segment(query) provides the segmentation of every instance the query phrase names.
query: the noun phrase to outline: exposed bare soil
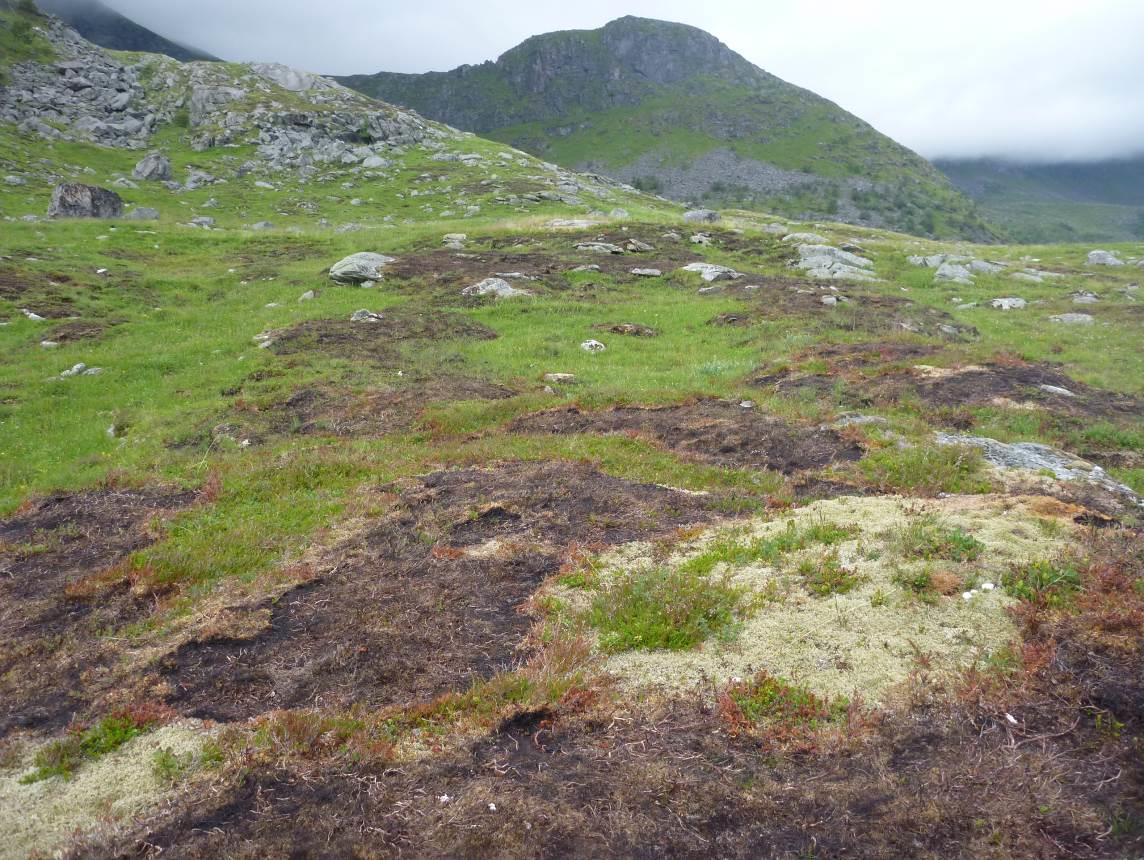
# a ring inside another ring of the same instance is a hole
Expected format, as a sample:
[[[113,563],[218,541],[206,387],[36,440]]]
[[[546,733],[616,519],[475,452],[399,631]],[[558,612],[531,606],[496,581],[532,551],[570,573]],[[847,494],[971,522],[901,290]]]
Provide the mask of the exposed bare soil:
[[[725,466],[773,469],[784,474],[823,467],[832,463],[859,460],[863,452],[857,444],[845,440],[833,431],[803,428],[730,402],[707,400],[691,404],[658,408],[621,408],[589,413],[575,408],[538,413],[516,420],[509,427],[511,432],[561,434],[591,433],[632,435],[648,438],[679,454],[698,460]]]
[[[532,620],[522,607],[544,579],[558,571],[572,545],[612,545],[710,519],[714,500],[612,478],[587,467],[555,463],[506,465],[490,470],[470,469],[432,474],[403,490],[386,518],[332,552],[326,573],[273,603],[269,628],[252,639],[195,641],[185,645],[161,665],[174,707],[189,715],[231,720],[285,707],[399,704],[425,700],[504,670],[526,656],[522,648]]]

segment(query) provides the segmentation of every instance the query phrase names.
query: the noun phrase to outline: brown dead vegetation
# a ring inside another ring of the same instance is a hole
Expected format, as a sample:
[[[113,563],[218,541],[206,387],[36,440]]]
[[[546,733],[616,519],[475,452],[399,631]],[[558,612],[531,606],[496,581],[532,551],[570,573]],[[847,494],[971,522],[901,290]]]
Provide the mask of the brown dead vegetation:
[[[179,808],[113,844],[88,844],[84,856],[250,857],[285,856],[645,857],[662,856],[898,858],[1133,857],[1144,847],[1144,758],[1140,757],[1144,692],[1140,535],[1120,531],[1096,541],[1083,568],[1083,592],[1071,610],[1024,610],[1025,643],[1014,670],[975,671],[955,690],[933,685],[922,659],[897,711],[872,715],[857,707],[817,736],[800,732],[799,753],[777,751],[769,736],[735,728],[714,708],[680,699],[641,706],[604,701],[578,692],[550,706],[522,708],[475,742],[416,761],[389,764],[384,753],[361,764],[326,764],[320,747],[298,746],[290,756],[268,759],[254,748],[238,749],[229,787],[190,798]]]
[[[1091,417],[1125,421],[1137,419],[1144,411],[1144,402],[1139,397],[1099,389],[1073,379],[1052,365],[1000,356],[987,364],[930,368],[926,362],[942,351],[939,346],[891,341],[872,343],[823,345],[794,356],[790,365],[755,379],[753,384],[783,393],[806,391],[825,393],[842,384],[842,395],[852,406],[891,405],[907,398],[916,398],[939,411],[931,413],[939,419],[952,417],[955,410],[977,406],[1003,406],[1045,409],[1061,420]],[[824,364],[828,369],[803,372],[799,366]],[[1044,386],[1066,392],[1048,390]]]
[[[401,344],[426,342],[463,338],[488,340],[498,337],[494,331],[460,314],[417,312],[402,307],[385,311],[381,320],[370,322],[354,322],[347,320],[315,320],[304,322],[274,334],[270,350],[278,355],[287,356],[317,353],[330,357],[358,361],[368,361],[378,366],[391,367],[401,362]]]
[[[0,737],[15,727],[51,727],[64,723],[91,698],[82,680],[108,659],[100,634],[149,610],[150,602],[144,597],[133,597],[125,587],[90,600],[75,591],[76,583],[107,568],[157,538],[151,522],[193,502],[194,494],[174,491],[104,489],[72,495],[59,495],[31,503],[10,519],[0,522]]]

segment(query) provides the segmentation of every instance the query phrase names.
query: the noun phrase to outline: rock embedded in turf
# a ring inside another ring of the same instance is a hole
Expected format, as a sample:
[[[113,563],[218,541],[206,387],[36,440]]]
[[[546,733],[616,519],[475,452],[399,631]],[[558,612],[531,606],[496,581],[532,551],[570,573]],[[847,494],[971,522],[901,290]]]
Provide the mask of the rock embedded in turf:
[[[152,221],[159,220],[161,216],[159,210],[148,207],[137,207],[125,216],[126,220],[143,221]]]
[[[1077,481],[1089,483],[1101,488],[1137,507],[1144,507],[1144,500],[1130,488],[1112,479],[1100,466],[1050,446],[1038,443],[1004,443],[991,438],[939,433],[934,437],[938,444],[976,448],[981,451],[985,460],[996,467],[1008,470],[1017,469],[1035,472],[1048,471],[1059,481]]]
[[[784,236],[781,241],[786,244],[828,245],[828,239],[818,234],[807,232],[796,232]]]
[[[545,382],[553,384],[571,384],[576,382],[576,375],[570,373],[554,372],[552,373],[546,373],[543,378]]]
[[[1050,317],[1051,322],[1069,325],[1090,325],[1094,323],[1095,319],[1092,315],[1081,313],[1064,313],[1066,314],[1054,315]]]
[[[606,350],[606,345],[596,340],[592,339],[581,343],[581,349],[590,353],[598,353]]]
[[[714,210],[704,209],[686,211],[683,217],[684,223],[718,223],[721,219],[720,214]]]
[[[350,318],[352,322],[381,322],[385,317],[381,314],[364,309],[362,309],[353,313]]]
[[[711,282],[726,280],[736,280],[742,278],[742,274],[728,267],[710,263],[696,262],[684,266],[679,270],[699,274],[704,281]]]
[[[462,295],[469,297],[493,295],[497,298],[507,298],[532,295],[530,292],[512,287],[508,282],[501,278],[494,277],[486,279],[462,290]]]
[[[658,277],[662,276],[662,271],[654,268],[635,268],[630,271],[632,275],[640,277]]]
[[[1005,311],[1025,308],[1027,304],[1026,300],[1016,297],[1006,297],[994,299],[990,302],[993,308]]]
[[[334,264],[330,270],[330,279],[339,284],[360,284],[367,281],[376,281],[382,279],[384,267],[395,259],[382,254],[371,252],[360,252],[351,255]]]
[[[592,253],[614,255],[621,255],[625,253],[623,249],[617,245],[611,243],[591,241],[593,242],[581,242],[576,245],[577,250]]]
[[[118,194],[107,189],[76,183],[61,183],[55,187],[47,216],[54,218],[87,218],[106,219],[119,218],[123,213],[123,200]]]

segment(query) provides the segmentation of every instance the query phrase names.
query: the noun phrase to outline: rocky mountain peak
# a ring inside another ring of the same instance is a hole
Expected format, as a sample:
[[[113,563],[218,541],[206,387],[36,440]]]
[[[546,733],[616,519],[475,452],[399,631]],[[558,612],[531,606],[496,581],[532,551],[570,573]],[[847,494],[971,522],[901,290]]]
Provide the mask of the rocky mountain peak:
[[[671,85],[698,75],[709,75],[741,82],[757,78],[760,71],[713,36],[694,27],[658,20],[627,16],[613,21],[598,30],[564,31],[532,37],[500,57],[496,63],[508,71],[518,92],[533,94],[548,92],[556,85],[563,88],[605,80],[617,87],[627,83],[639,85]]]

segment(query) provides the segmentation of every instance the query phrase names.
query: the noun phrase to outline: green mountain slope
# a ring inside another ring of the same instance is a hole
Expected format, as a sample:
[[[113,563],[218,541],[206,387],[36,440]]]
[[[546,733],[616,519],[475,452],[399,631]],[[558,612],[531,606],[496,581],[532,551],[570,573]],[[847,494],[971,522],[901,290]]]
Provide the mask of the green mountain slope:
[[[678,205],[549,164],[283,66],[200,63],[97,49],[59,22],[8,10],[0,3],[0,589],[0,857],[169,857],[445,857],[842,856],[858,844],[866,857],[1057,856],[1064,841],[1084,857],[1137,857],[1144,697],[1144,499],[1144,363],[1139,346],[1144,243],[1036,247],[939,243],[843,223],[794,224],[759,213],[730,211],[699,229]],[[123,218],[45,217],[61,182],[95,184],[123,196]]]
[[[35,0],[42,11],[62,18],[88,40],[105,48],[163,54],[182,61],[214,60],[218,58],[192,47],[180,44],[156,33],[115,11],[97,0]]]
[[[928,162],[829,101],[760,70],[707,33],[685,25],[626,17],[593,31],[568,31],[533,37],[493,62],[423,75],[384,73],[340,78],[348,86],[577,169],[594,170],[675,199],[776,211],[794,217],[823,217],[929,235],[989,239],[993,234],[968,201]]]
[[[965,193],[974,199],[992,222],[1002,226],[1017,240],[1029,242],[1087,241],[1092,242],[1127,241],[1144,238],[1144,157],[1096,162],[1030,165],[986,159],[937,161],[936,165]]]

